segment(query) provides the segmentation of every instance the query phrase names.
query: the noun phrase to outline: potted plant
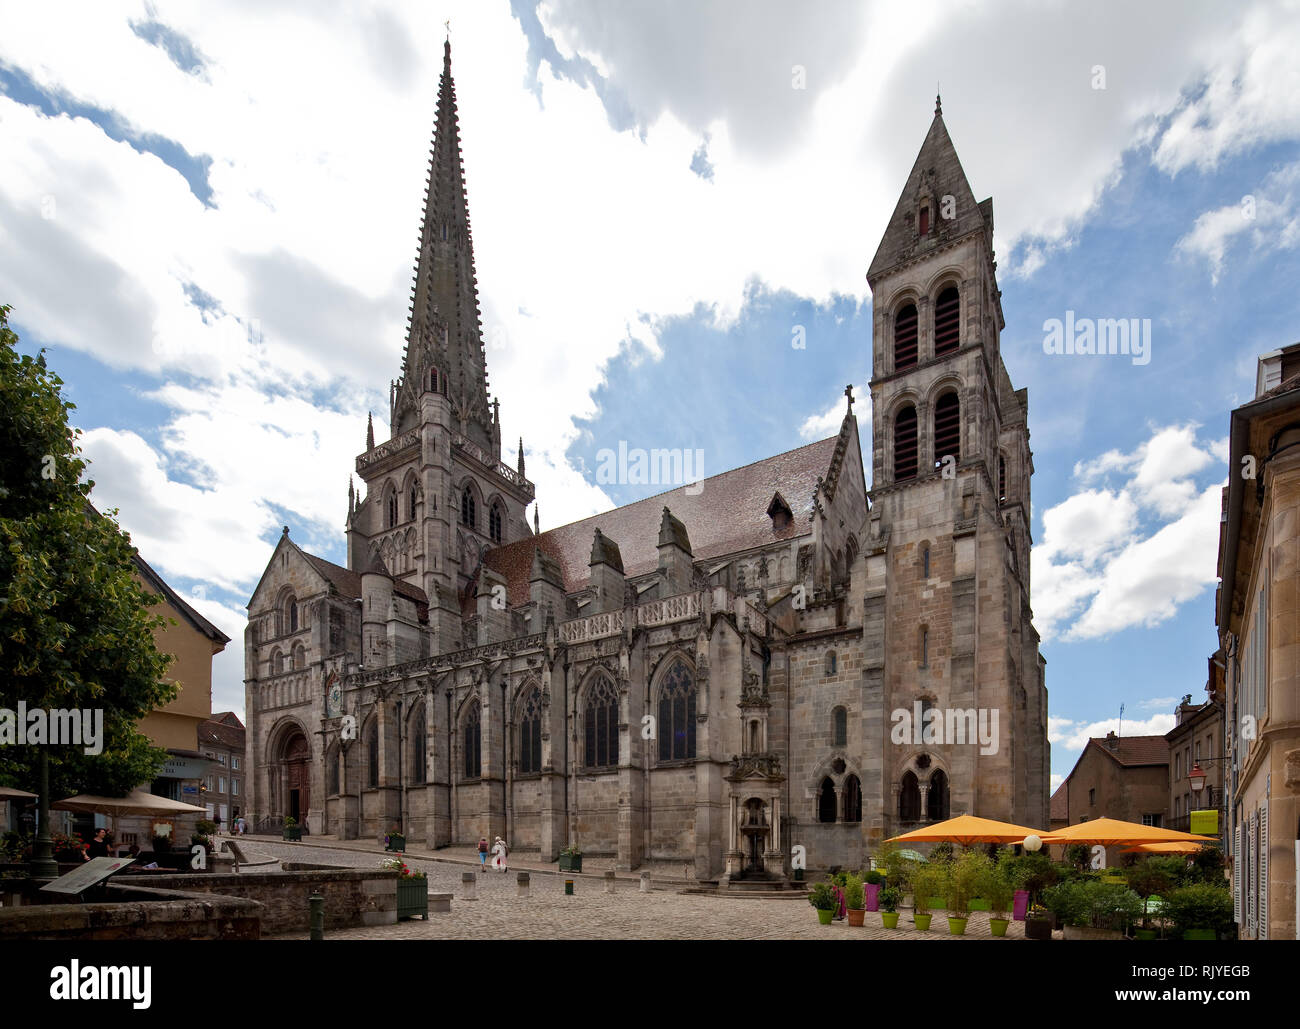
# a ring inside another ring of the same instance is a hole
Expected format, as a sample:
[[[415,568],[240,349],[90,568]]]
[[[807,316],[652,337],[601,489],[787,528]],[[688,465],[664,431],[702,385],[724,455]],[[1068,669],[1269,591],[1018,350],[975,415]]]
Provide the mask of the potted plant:
[[[385,837],[385,850],[403,853],[406,849],[406,836],[401,832],[399,827],[395,825],[391,831]]]
[[[1175,933],[1185,940],[1214,940],[1232,924],[1233,902],[1231,891],[1222,886],[1201,883],[1170,890],[1164,900],[1163,914],[1172,924]]]
[[[1036,904],[1030,907],[1025,920],[1025,939],[1034,939],[1051,940],[1054,918],[1049,910],[1042,905]]]
[[[1108,883],[1097,880],[1081,880],[1061,884],[1048,892],[1048,905],[1057,915],[1066,939],[1122,939],[1124,928],[1142,916],[1143,907],[1141,899],[1125,885]]]
[[[917,929],[921,931],[929,930],[932,917],[930,899],[936,892],[942,889],[942,875],[938,867],[933,865],[920,865],[913,874],[914,920]]]
[[[397,871],[398,875],[396,899],[398,920],[419,915],[427,922],[428,916],[428,886],[426,873],[422,871],[412,871],[404,862],[400,854],[382,862],[381,867]]]
[[[301,841],[302,829],[297,820],[292,816],[285,816],[284,820],[283,835],[283,839],[287,841]]]
[[[863,878],[850,873],[846,878],[844,892],[848,921],[850,926],[859,927],[863,925],[865,914],[865,896]]]
[[[1151,926],[1150,919],[1152,898],[1157,897],[1157,903],[1162,905],[1161,897],[1172,888],[1173,882],[1167,871],[1159,864],[1144,860],[1129,867],[1126,871],[1127,885],[1143,900],[1142,926],[1135,931],[1135,938],[1153,940],[1157,938],[1157,931]]]
[[[864,884],[866,911],[878,911],[878,895],[885,882],[885,876],[880,872],[873,869],[866,872],[862,880]]]
[[[964,935],[970,910],[970,901],[974,894],[979,880],[988,864],[987,858],[975,851],[967,851],[950,864],[948,879],[947,900],[948,920],[951,935]]]
[[[901,898],[901,890],[895,886],[887,886],[881,890],[878,898],[881,912],[882,926],[889,929],[897,928],[899,916],[897,909],[898,904]]]
[[[1011,884],[1004,875],[1002,867],[989,865],[984,871],[979,886],[979,892],[984,899],[988,901],[990,914],[989,922],[991,935],[997,937],[1004,937],[1010,921],[1009,914],[1014,894]]]
[[[572,843],[561,850],[559,857],[559,871],[582,872],[582,853],[578,844]]]
[[[809,902],[817,911],[819,922],[824,925],[830,925],[838,903],[832,889],[832,885],[829,881],[815,884],[809,896]]]

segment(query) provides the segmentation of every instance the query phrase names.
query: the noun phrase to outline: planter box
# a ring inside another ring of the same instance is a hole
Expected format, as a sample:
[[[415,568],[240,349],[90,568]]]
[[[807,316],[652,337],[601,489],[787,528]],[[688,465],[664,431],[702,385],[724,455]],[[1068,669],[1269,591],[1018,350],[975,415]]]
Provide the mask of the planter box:
[[[1053,922],[1052,918],[1026,918],[1025,923],[1025,935],[1027,939],[1051,940],[1052,936]]]
[[[963,917],[948,916],[948,922],[951,936],[964,935],[967,925],[967,918]]]
[[[398,834],[389,834],[385,850],[402,853],[406,851],[406,839],[404,835]]]
[[[561,854],[559,858],[559,870],[563,871],[582,872],[582,855],[567,855]]]
[[[302,829],[301,825],[292,827],[284,827],[283,832],[283,839],[286,841],[301,841]]]
[[[1020,921],[1024,921],[1028,912],[1029,900],[1029,893],[1025,890],[1016,890],[1014,894],[1013,909],[1013,920]]]
[[[397,890],[396,898],[398,919],[420,915],[426,922],[428,918],[428,878],[408,878],[398,880],[396,884]]]
[[[1121,930],[1101,929],[1089,927],[1079,927],[1066,925],[1063,930],[1065,940],[1117,940],[1125,938]]]

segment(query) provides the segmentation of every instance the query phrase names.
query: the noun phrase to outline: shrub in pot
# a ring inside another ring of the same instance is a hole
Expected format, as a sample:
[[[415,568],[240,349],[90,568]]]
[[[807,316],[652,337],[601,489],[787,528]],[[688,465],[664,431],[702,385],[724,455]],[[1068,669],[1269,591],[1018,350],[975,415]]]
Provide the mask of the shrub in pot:
[[[878,910],[878,895],[885,882],[885,876],[880,872],[873,869],[865,873],[862,880],[864,884],[865,896],[865,909],[871,911]]]
[[[930,865],[921,865],[913,873],[912,884],[914,900],[914,918],[917,930],[925,931],[929,929],[932,917],[929,900],[935,893],[943,888],[943,875],[938,867]]]
[[[830,925],[834,914],[839,902],[834,894],[831,882],[822,882],[815,885],[808,898],[811,905],[816,909],[820,923],[824,925]]]
[[[970,850],[963,853],[951,863],[948,876],[947,905],[949,926],[951,935],[964,935],[970,908],[970,902],[982,877],[991,866],[989,859],[978,851]]]
[[[886,886],[880,891],[879,902],[883,927],[893,929],[897,927],[899,916],[897,907],[902,895],[900,889],[895,886]]]
[[[846,883],[844,887],[844,894],[847,911],[847,916],[850,926],[863,926],[865,914],[865,896],[863,879],[856,875],[850,873],[846,878]]]
[[[1146,859],[1138,862],[1128,868],[1125,873],[1127,884],[1143,901],[1142,927],[1138,932],[1138,938],[1155,939],[1155,932],[1150,923],[1150,898],[1154,895],[1164,896],[1173,886],[1173,880],[1161,864]]]
[[[990,917],[989,921],[991,934],[998,937],[1004,937],[1010,920],[1009,913],[1014,893],[1012,886],[1004,874],[1004,867],[1000,864],[996,866],[990,866],[984,869],[978,884],[981,896],[989,902]]]

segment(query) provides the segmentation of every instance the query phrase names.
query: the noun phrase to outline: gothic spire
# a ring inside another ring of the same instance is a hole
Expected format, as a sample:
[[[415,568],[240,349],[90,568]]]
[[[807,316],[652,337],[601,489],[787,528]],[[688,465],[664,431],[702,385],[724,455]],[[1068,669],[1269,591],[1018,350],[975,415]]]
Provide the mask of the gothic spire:
[[[493,413],[488,404],[487,378],[454,83],[451,70],[450,40],[444,43],[444,62],[439,88],[435,129],[430,154],[419,249],[416,263],[402,381],[393,411],[394,433],[406,425],[420,393],[429,387],[430,367],[437,367],[454,410],[472,440],[493,453]]]
[[[366,442],[367,451],[374,449],[375,444],[374,439],[373,418],[371,413],[368,413],[367,423]]]
[[[524,478],[525,474],[525,465],[523,441],[522,442],[522,435],[519,439],[518,458],[517,466],[519,475]]]

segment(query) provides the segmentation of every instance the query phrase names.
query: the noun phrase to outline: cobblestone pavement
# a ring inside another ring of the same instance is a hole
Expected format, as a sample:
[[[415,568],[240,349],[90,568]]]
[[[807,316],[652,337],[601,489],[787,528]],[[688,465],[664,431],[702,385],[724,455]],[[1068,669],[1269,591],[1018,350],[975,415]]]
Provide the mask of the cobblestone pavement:
[[[476,876],[478,900],[463,900],[461,877],[467,866],[407,855],[406,864],[429,875],[429,891],[453,894],[451,913],[430,913],[428,920],[412,919],[392,925],[331,931],[326,939],[699,939],[953,940],[990,939],[986,913],[972,912],[965,937],[950,937],[943,914],[936,914],[930,931],[921,934],[914,929],[910,911],[903,911],[897,931],[882,928],[879,913],[867,912],[861,929],[840,921],[823,927],[806,899],[781,900],[683,895],[673,888],[642,894],[638,886],[621,880],[614,894],[606,894],[602,880],[576,875],[574,896],[564,895],[565,874],[530,869],[531,885],[528,898],[517,897],[516,867],[503,874],[490,869]],[[384,859],[381,853],[322,847],[305,848],[260,839],[241,842],[250,858],[280,858],[357,867],[375,867]],[[1023,939],[1023,923],[1012,922],[1006,938]],[[273,939],[307,939],[306,932],[267,937]]]

